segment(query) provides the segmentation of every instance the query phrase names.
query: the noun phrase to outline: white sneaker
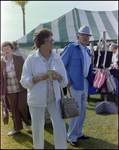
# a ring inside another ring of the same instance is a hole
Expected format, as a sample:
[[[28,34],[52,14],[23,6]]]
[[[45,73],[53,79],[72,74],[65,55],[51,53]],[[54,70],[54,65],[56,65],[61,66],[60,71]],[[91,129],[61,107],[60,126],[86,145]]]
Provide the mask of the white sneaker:
[[[28,132],[32,130],[31,129],[29,125],[25,124],[26,128],[27,133]]]
[[[11,136],[21,131],[19,130],[20,131],[16,131],[13,129],[14,130],[10,132],[9,131],[8,136]]]

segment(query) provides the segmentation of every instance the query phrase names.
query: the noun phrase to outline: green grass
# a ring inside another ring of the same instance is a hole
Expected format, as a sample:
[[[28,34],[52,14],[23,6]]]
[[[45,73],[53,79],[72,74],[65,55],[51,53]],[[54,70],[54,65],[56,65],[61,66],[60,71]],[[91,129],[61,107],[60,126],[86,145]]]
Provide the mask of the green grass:
[[[96,114],[95,109],[95,102],[97,102],[102,101],[100,95],[92,95],[87,103],[86,116],[83,129],[83,134],[88,135],[90,138],[87,140],[78,140],[79,147],[76,148],[71,146],[68,142],[67,144],[67,149],[118,149],[118,115],[116,114]],[[33,149],[33,145],[32,132],[28,133],[25,130],[25,125],[24,127],[21,131],[21,133],[18,133],[13,136],[7,136],[7,133],[11,131],[13,126],[11,116],[9,119],[9,123],[8,125],[4,125],[1,116],[1,149]],[[52,125],[46,125],[45,129],[44,130],[44,137],[45,149],[55,149],[54,147],[54,143],[53,130]],[[65,120],[66,124],[66,128],[68,131],[69,120],[70,119],[67,119]],[[113,102],[113,98],[112,100],[110,95],[109,97]],[[117,103],[116,101],[116,105],[118,105]],[[10,113],[9,116],[11,115]]]

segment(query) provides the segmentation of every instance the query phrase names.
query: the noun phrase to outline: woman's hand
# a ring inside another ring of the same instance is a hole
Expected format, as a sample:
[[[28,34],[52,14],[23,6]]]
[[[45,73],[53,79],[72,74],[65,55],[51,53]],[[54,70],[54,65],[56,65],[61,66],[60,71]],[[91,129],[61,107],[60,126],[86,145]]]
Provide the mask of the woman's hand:
[[[5,95],[1,95],[2,104],[5,104]]]
[[[39,75],[39,77],[40,81],[45,80],[50,76],[45,73],[41,73],[41,75]]]
[[[50,76],[44,73],[41,73],[41,75],[34,77],[33,76],[33,80],[32,78],[34,84],[39,83],[37,82],[45,80]]]
[[[1,99],[5,99],[5,95],[1,95]]]
[[[55,72],[55,75],[51,78],[54,80],[58,80],[58,82],[61,82],[63,78],[64,77],[57,72]]]

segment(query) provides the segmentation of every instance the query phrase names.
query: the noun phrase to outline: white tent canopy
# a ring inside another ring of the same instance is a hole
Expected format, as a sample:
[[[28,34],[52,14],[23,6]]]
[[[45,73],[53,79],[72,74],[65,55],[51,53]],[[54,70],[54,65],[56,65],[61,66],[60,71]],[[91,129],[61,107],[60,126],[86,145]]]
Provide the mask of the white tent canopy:
[[[50,22],[46,23],[39,24],[36,28],[31,31],[31,32],[17,40],[18,43],[23,45],[25,46],[34,45],[33,41],[33,37],[34,33],[40,29],[45,28],[51,29],[53,33],[53,37],[56,42],[53,44],[58,45],[62,45],[62,46],[67,43],[74,42],[78,39],[77,38],[76,35],[79,28],[84,25],[89,26],[91,31],[92,36],[91,37],[89,42],[94,42],[94,43],[98,41],[100,37],[101,32],[106,31],[107,31],[106,35],[106,39],[109,41],[116,41],[118,38],[118,12],[117,10],[113,11],[90,11],[74,8],[74,9],[58,18]]]

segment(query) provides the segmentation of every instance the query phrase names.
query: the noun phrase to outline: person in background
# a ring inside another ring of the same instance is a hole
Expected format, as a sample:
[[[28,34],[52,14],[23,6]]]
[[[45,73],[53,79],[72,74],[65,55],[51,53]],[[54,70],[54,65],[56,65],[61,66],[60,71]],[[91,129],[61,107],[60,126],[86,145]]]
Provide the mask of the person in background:
[[[37,49],[36,45],[33,46],[34,50],[32,50],[29,54],[29,55],[35,52],[38,48]]]
[[[14,51],[13,49],[14,53],[14,54],[18,55],[22,55],[23,59],[26,60],[27,56],[23,50],[19,49],[19,44],[15,41],[12,42],[12,43],[14,46]]]
[[[24,61],[26,60],[27,56],[23,50],[19,49],[19,45],[16,41],[12,41],[12,43],[14,46],[14,51],[13,49],[14,54],[19,55],[21,55],[23,57]],[[28,119],[31,120],[31,117],[29,111],[29,106],[28,108]]]
[[[118,42],[117,44],[113,43],[110,45],[110,49],[113,53],[112,58],[112,62],[110,66],[110,71],[114,78],[117,78],[119,82],[119,66],[118,53]]]
[[[67,136],[67,140],[70,144],[71,145],[75,147],[78,147],[77,139],[87,139],[90,137],[85,135],[82,132],[84,122],[86,113],[86,105],[88,93],[88,86],[92,87],[93,85],[93,65],[92,56],[90,52],[90,51],[86,45],[88,44],[90,37],[91,36],[89,27],[85,26],[84,26],[80,28],[77,35],[77,41],[74,43],[70,44],[67,46],[65,48],[61,56],[62,59],[65,67],[67,71],[68,81],[68,86],[72,96],[78,103],[79,109],[79,116],[71,118],[70,118],[69,122],[69,126]]]
[[[118,45],[114,43],[113,42],[110,46],[110,50],[113,52],[112,61],[111,68],[119,69],[118,68]]]
[[[119,50],[119,40],[117,40],[117,45]],[[117,61],[118,67],[118,72],[119,70],[119,60]],[[118,59],[119,57],[119,52],[118,54]],[[119,74],[118,75],[119,77]]]
[[[48,125],[52,123],[51,119],[50,118],[50,114],[46,106],[45,113],[45,124],[43,125],[47,124],[48,124]]]
[[[4,52],[5,56],[1,61],[1,99],[6,99],[7,97],[10,106],[10,110],[12,114],[13,124],[13,130],[7,134],[10,136],[14,135],[16,133],[21,131],[22,128],[23,130],[22,120],[23,120],[26,126],[26,131],[30,131],[30,126],[31,124],[28,119],[28,114],[27,95],[27,90],[24,88],[22,86],[20,82],[21,75],[22,71],[22,68],[24,61],[22,57],[23,56],[20,56],[13,54],[14,47],[12,43],[8,41],[4,41],[1,46],[1,50]]]
[[[28,103],[31,116],[32,124],[33,141],[34,149],[44,149],[44,122],[45,108],[47,107],[48,110],[51,116],[51,121],[52,119],[54,137],[55,149],[65,149],[67,148],[66,137],[66,130],[65,121],[61,116],[61,112],[60,101],[61,97],[60,88],[62,87],[66,87],[68,82],[67,77],[66,71],[60,56],[52,51],[53,47],[53,44],[54,40],[52,38],[53,34],[52,34],[51,30],[44,28],[35,32],[33,39],[34,43],[38,49],[33,53],[28,56],[23,66],[22,76],[20,81],[23,87],[27,89],[28,93]],[[52,80],[48,80],[49,75],[46,74],[47,69],[55,70],[55,74],[52,78]]]
[[[119,40],[117,40],[117,45],[119,48]]]

